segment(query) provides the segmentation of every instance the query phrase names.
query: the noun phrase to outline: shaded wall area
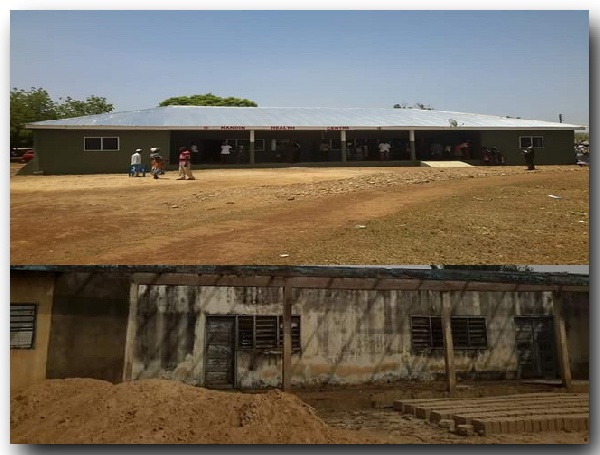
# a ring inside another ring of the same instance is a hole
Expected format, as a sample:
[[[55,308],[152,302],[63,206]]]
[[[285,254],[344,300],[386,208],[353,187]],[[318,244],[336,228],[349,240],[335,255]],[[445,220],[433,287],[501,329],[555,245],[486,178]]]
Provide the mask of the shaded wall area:
[[[10,294],[10,304],[37,304],[36,327],[33,349],[10,349],[10,391],[25,388],[46,379],[46,369],[53,303],[54,274],[35,274],[11,271]]]
[[[571,367],[572,378],[586,380],[589,378],[589,293],[569,292],[563,293],[563,314],[568,343],[568,348]]]
[[[48,379],[58,378],[81,377],[99,379],[117,382],[122,379],[125,341],[129,303],[130,275],[122,273],[64,273],[57,276],[55,284],[52,318],[48,353],[47,374]]]

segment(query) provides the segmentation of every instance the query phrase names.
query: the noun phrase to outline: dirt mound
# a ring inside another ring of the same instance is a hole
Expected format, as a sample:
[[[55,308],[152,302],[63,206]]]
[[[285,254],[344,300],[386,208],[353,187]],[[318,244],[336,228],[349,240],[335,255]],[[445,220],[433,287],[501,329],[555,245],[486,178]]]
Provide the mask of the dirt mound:
[[[88,379],[68,379],[64,380],[48,380],[11,396],[11,443],[68,444],[136,443],[145,444],[353,444],[377,442],[351,431],[331,428],[319,418],[311,407],[293,395],[277,391],[258,394],[213,391],[166,380],[141,380],[114,385],[108,382]]]

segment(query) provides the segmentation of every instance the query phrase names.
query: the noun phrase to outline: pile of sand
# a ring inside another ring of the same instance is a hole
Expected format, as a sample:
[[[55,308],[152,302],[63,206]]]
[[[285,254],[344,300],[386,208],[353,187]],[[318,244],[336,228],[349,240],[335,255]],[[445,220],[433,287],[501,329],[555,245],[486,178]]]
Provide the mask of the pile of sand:
[[[295,396],[278,391],[256,394],[214,391],[165,380],[140,380],[113,385],[109,382],[89,379],[67,379],[63,380],[47,380],[11,396],[11,443],[68,444],[86,443],[91,444],[113,443],[168,444],[353,444],[377,442],[358,435],[355,431],[330,428],[316,415],[312,408]]]

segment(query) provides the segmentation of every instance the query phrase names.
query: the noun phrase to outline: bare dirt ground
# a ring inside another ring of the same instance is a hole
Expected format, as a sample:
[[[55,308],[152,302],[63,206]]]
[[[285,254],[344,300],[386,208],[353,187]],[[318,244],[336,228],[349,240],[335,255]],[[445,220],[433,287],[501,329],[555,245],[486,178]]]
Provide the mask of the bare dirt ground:
[[[15,176],[15,164],[11,168],[11,264],[291,264],[296,265],[325,264],[589,264],[589,169],[572,166],[544,166],[531,173],[520,167],[424,168],[304,168],[196,170],[196,181],[177,181],[174,171],[157,180],[116,175],[62,176]]]
[[[174,381],[156,380],[133,381],[115,385],[108,382],[89,379],[68,379],[64,380],[48,380],[24,390],[12,392],[10,409],[11,443],[55,443],[238,444],[507,444],[521,443],[542,444],[588,444],[590,431],[570,432],[566,431],[505,435],[462,437],[418,419],[408,418],[393,410],[367,407],[350,398],[341,407],[335,406],[349,397],[383,394],[423,395],[429,393],[439,396],[441,384],[408,383],[379,387],[347,387],[285,393],[276,390],[263,393],[222,392],[189,386]],[[538,390],[551,393],[549,386],[503,383],[463,384],[458,394],[482,396]]]

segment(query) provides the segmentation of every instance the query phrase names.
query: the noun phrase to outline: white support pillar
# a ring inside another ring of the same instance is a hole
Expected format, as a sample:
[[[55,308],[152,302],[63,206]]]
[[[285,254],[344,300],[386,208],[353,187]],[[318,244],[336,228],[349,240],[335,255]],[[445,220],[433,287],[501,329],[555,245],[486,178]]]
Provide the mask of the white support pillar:
[[[346,133],[345,129],[340,131],[341,145],[341,161],[346,163],[347,159],[347,145],[346,141],[347,141],[346,137]]]
[[[250,130],[250,152],[249,150],[250,156],[250,164],[255,164],[255,132],[254,130]]]
[[[410,151],[411,161],[416,161],[416,157],[415,138],[415,131],[413,130],[409,130]]]

